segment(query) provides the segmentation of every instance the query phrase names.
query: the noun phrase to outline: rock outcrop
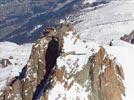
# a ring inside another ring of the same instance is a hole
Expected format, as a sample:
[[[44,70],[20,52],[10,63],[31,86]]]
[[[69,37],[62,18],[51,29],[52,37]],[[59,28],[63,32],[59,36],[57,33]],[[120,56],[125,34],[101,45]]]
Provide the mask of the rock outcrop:
[[[8,83],[6,88],[1,96],[0,95],[1,100],[122,100],[122,95],[125,95],[125,88],[123,83],[124,75],[122,67],[117,63],[115,59],[110,59],[110,58],[106,51],[103,47],[99,47],[96,43],[91,42],[87,42],[80,40],[79,35],[74,29],[71,23],[63,22],[60,29],[51,33],[46,34],[43,38],[39,39],[36,44],[33,45],[32,52],[29,59],[27,65],[23,69],[19,76],[16,77]]]
[[[133,30],[130,34],[126,35],[124,35],[123,37],[119,38],[124,41],[128,42],[132,44],[134,44],[134,32]]]

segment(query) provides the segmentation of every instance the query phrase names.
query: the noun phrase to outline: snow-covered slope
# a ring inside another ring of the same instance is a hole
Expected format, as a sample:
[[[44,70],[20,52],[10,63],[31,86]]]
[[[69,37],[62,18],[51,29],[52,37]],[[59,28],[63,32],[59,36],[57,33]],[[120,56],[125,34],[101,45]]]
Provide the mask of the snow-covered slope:
[[[105,4],[101,4],[97,6],[92,7],[88,7],[88,8],[82,10],[76,14],[76,16],[72,15],[74,16],[70,17],[70,21],[71,19],[75,25],[76,28],[81,34],[82,32],[81,37],[84,39],[89,40],[93,40],[98,41],[101,43],[106,43],[113,39],[115,40],[120,38],[123,34],[127,34],[131,32],[134,28],[133,29],[134,23],[134,1],[132,0],[113,0],[110,2]]]
[[[18,45],[14,43],[8,42],[0,42],[0,60],[3,59],[9,59],[9,61],[13,64],[6,66],[8,67],[2,68],[0,66],[0,88],[4,88],[2,87],[5,86],[6,83],[10,81],[10,79],[11,79],[16,76],[18,76],[22,69],[27,63],[27,61],[29,57],[31,50],[32,44],[28,44]],[[9,58],[12,57],[11,59]]]

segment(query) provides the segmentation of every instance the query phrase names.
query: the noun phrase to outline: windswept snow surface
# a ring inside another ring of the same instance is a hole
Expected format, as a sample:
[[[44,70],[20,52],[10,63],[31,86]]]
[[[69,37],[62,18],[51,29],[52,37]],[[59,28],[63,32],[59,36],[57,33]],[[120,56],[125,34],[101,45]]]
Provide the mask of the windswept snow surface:
[[[0,42],[0,60],[4,58],[4,59],[8,59],[11,61],[12,65],[6,66],[8,67],[2,68],[0,66],[0,89],[1,89],[5,86],[6,82],[10,81],[10,79],[12,79],[14,77],[19,75],[19,71],[20,73],[22,69],[27,63],[27,61],[29,57],[31,50],[32,44],[28,44],[18,45],[14,43],[8,42]],[[9,59],[10,55],[11,57],[12,55],[13,59]]]

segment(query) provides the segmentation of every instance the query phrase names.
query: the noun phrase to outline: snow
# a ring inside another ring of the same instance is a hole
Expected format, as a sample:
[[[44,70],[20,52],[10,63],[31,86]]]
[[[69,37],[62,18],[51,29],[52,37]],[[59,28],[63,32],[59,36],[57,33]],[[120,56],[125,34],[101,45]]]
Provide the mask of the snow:
[[[84,0],[84,4],[90,3],[90,4],[96,1],[97,0]]]
[[[60,24],[65,23],[65,20],[64,19],[60,19]]]
[[[32,33],[36,31],[38,29],[42,27],[44,25],[38,24],[40,25],[35,26],[30,32],[28,35],[30,35],[28,36],[32,35]]]
[[[9,59],[11,61],[12,65],[8,65],[8,66],[4,68],[0,68],[0,89],[1,89],[5,86],[6,82],[10,81],[10,79],[12,79],[14,77],[19,75],[19,71],[20,73],[22,69],[27,63],[27,61],[30,55],[32,44],[28,44],[18,45],[14,43],[8,42],[0,42],[0,59],[5,58],[5,59]],[[14,58],[12,59],[8,58],[11,56]]]
[[[77,34],[75,35],[73,35],[73,32],[69,32],[69,34],[68,35],[64,37],[64,44],[63,48],[64,50],[65,56],[62,57],[62,56],[57,59],[57,66],[58,64],[59,68],[64,67],[65,67],[65,68],[68,74],[69,73],[74,73],[74,74],[83,69],[84,65],[86,65],[90,56],[94,53],[98,51],[99,49],[99,45],[97,43],[89,41],[87,42],[81,41],[81,40],[76,38]],[[91,50],[94,49],[94,51]]]
[[[59,82],[57,82],[54,88],[50,91],[49,95],[48,100],[75,100],[79,99],[77,98],[78,96],[80,100],[88,100],[88,94],[90,94],[90,91],[87,91],[86,93],[86,88],[84,88],[77,83],[74,82],[73,85],[69,90],[69,91],[66,89],[65,89],[63,84]]]

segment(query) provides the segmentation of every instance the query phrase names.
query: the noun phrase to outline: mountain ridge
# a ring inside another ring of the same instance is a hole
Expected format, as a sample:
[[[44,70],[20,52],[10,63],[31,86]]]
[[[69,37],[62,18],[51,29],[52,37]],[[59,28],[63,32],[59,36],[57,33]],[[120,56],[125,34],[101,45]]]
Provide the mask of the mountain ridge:
[[[125,88],[123,83],[124,75],[122,67],[115,63],[114,60],[109,58],[104,48],[99,46],[95,43],[89,42],[84,42],[78,38],[78,34],[70,23],[63,22],[60,29],[57,34],[53,31],[49,33],[44,37],[38,40],[36,44],[33,45],[30,57],[27,64],[23,69],[20,76],[13,78],[9,84],[8,82],[4,91],[1,96],[1,99],[6,100],[12,100],[16,99],[25,100],[48,100],[63,99],[72,100],[76,99],[99,100],[123,100],[121,95],[125,95]],[[69,95],[73,92],[76,95]],[[112,95],[115,98],[111,98]],[[70,47],[67,46],[70,45]]]

